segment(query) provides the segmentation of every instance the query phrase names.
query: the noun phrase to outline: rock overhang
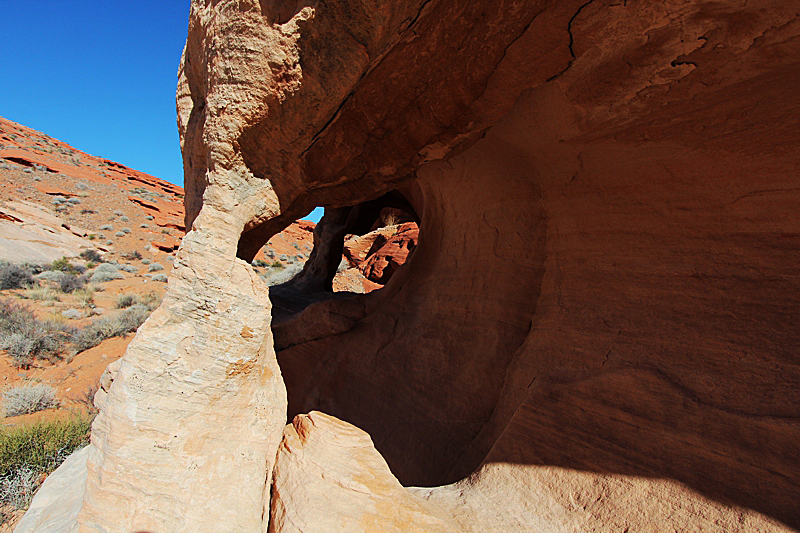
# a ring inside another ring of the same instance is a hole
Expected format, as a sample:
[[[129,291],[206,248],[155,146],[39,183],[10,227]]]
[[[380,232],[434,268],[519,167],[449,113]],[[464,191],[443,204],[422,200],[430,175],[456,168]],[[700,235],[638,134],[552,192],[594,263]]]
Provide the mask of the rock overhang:
[[[340,299],[319,308],[321,324],[342,308],[350,326],[323,326],[331,338],[299,335],[306,340],[277,350],[289,392],[289,417],[318,408],[366,428],[396,474],[406,483],[435,485],[457,480],[476,469],[501,440],[537,378],[558,382],[592,374],[594,359],[538,330],[551,320],[560,329],[605,339],[610,333],[595,331],[590,313],[652,313],[635,301],[603,300],[602,291],[591,283],[591,261],[610,271],[627,272],[626,260],[632,258],[634,286],[670,267],[664,262],[700,252],[666,232],[688,211],[707,202],[705,215],[685,214],[688,232],[713,233],[737,249],[744,246],[710,198],[722,184],[741,189],[735,168],[751,167],[756,158],[746,133],[776,119],[792,104],[785,91],[797,83],[781,73],[791,68],[797,16],[788,5],[767,1],[744,9],[687,2],[655,6],[637,2],[511,3],[492,10],[485,4],[433,1],[342,9],[316,3],[296,39],[299,88],[280,101],[278,110],[243,128],[236,147],[251,174],[269,182],[283,208],[274,218],[247,225],[237,252],[245,258],[270,234],[315,204],[336,208],[363,205],[398,189],[417,213],[425,234],[413,261],[396,282],[357,305]],[[559,322],[555,309],[568,310],[562,280],[572,274],[598,301],[577,305],[577,317]],[[772,160],[775,191],[791,189],[778,169],[796,166],[796,157],[767,140],[760,158]],[[686,387],[677,367],[662,368],[640,343],[629,355]],[[388,429],[384,421],[397,410],[419,429]],[[705,304],[677,297],[672,306],[690,317]],[[536,355],[536,345],[564,354],[565,362],[548,367],[550,356]],[[431,437],[442,420],[463,420],[463,427]],[[708,480],[667,468],[671,476],[702,487]],[[774,224],[760,218],[752,228],[769,240]],[[320,351],[339,369],[328,376],[315,359]],[[638,262],[650,248],[656,259],[651,271]],[[681,341],[681,334],[664,335],[662,351]],[[651,219],[653,209],[672,214],[660,226]],[[790,412],[767,399],[764,414]],[[466,265],[474,265],[468,281],[453,278]],[[747,337],[734,335],[716,359]],[[672,255],[653,246],[665,239],[674,250]],[[722,154],[731,158],[730,165],[708,164]],[[278,335],[298,339],[284,322]],[[679,174],[682,164],[706,171]],[[401,338],[427,338],[427,348]],[[531,376],[527,388],[511,371]],[[634,319],[627,327],[646,330],[648,326]],[[703,326],[688,317],[690,334]],[[627,200],[640,202],[638,209],[620,207]],[[594,242],[581,243],[578,235],[594,235]],[[339,32],[355,24],[361,33]],[[626,184],[627,176],[638,173],[642,178]],[[614,351],[603,352],[601,368]],[[486,369],[476,361],[493,361]],[[597,247],[606,238],[608,251]],[[382,14],[367,21],[365,13]],[[300,323],[308,325],[311,309]],[[790,346],[793,335],[781,337]]]
[[[798,137],[797,12],[784,2],[764,0],[744,6],[692,2],[457,2],[432,0],[413,2],[299,3],[277,7],[270,2],[194,3],[177,98],[187,186],[187,227],[194,227],[182,246],[183,268],[173,278],[173,322],[200,328],[199,336],[241,349],[243,368],[272,364],[270,377],[248,382],[259,397],[257,424],[269,423],[271,434],[258,442],[269,479],[278,421],[317,409],[365,429],[397,478],[406,485],[458,484],[426,494],[464,528],[646,528],[655,524],[728,531],[737,522],[772,530],[798,526],[798,335],[791,318],[798,315],[796,262]],[[398,189],[412,206],[424,233],[412,260],[378,293],[323,301],[274,326],[276,355],[266,331],[257,355],[197,321],[221,320],[234,331],[254,317],[269,321],[269,304],[244,263],[270,236],[318,204],[340,210],[366,204]],[[130,372],[108,396],[117,413],[144,407],[125,395]],[[131,363],[160,358],[151,340],[161,338],[152,324],[140,334],[150,349],[126,357]],[[122,461],[112,442],[128,430],[119,423],[97,438],[113,461]],[[238,312],[227,282],[245,285]],[[304,505],[282,489],[279,505]],[[101,502],[109,486],[86,485]],[[160,349],[174,365],[171,345],[167,338]],[[510,506],[504,518],[490,512],[497,505]],[[255,499],[245,516],[258,523]],[[199,349],[191,357],[215,357]]]

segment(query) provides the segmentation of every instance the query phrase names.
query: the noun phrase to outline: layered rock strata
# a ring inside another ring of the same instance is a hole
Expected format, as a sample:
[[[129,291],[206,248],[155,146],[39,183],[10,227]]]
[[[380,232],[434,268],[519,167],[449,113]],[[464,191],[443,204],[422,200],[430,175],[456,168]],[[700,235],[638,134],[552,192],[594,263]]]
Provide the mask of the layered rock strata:
[[[800,360],[798,251],[800,244],[798,167],[800,163],[800,17],[794,4],[776,0],[721,4],[695,1],[418,2],[277,3],[246,1],[193,2],[178,101],[186,171],[187,228],[165,305],[141,329],[110,389],[93,437],[85,499],[78,521],[85,530],[122,531],[147,508],[155,531],[201,530],[210,518],[241,532],[268,528],[256,512],[279,454],[271,513],[276,532],[294,518],[336,531],[306,494],[340,503],[335,516],[384,524],[395,520],[375,504],[387,493],[358,495],[324,479],[327,468],[343,481],[387,474],[371,452],[368,467],[341,458],[336,445],[359,431],[331,421],[323,443],[305,438],[302,416],[277,450],[281,426],[297,414],[319,410],[366,431],[400,484],[424,486],[411,496],[386,480],[397,499],[427,512],[409,515],[425,530],[434,516],[465,531],[694,531],[785,531],[800,526]],[[347,232],[400,199],[419,220],[419,246],[381,291],[332,297],[329,289]],[[290,289],[302,304],[283,304],[271,349],[267,292],[246,264],[268,238],[317,204],[332,208],[319,227],[330,230]],[[209,516],[210,485],[231,490],[219,502]],[[225,455],[218,446],[223,434],[241,454]],[[175,420],[190,420],[171,442]],[[179,485],[165,500],[166,478]],[[217,466],[193,476],[195,463]]]

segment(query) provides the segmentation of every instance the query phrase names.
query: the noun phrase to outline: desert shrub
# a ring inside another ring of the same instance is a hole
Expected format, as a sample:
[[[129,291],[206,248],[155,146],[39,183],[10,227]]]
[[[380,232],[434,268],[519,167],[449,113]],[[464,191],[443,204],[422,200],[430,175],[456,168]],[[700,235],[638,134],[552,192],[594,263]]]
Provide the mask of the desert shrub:
[[[116,272],[119,268],[117,263],[109,261],[96,266],[95,272]]]
[[[72,320],[76,319],[83,318],[83,314],[80,310],[76,309],[66,309],[61,312],[61,316],[66,319]]]
[[[62,196],[55,196],[52,201],[53,204],[58,205],[62,204],[62,203],[66,202],[66,198],[65,198]]]
[[[22,288],[28,286],[34,285],[35,281],[29,268],[11,263],[0,263],[0,290]]]
[[[119,210],[114,210],[113,213],[114,215],[119,217],[124,216],[124,212],[123,212]]]
[[[72,293],[85,287],[86,279],[84,276],[78,276],[71,274],[67,274],[69,275],[64,276],[59,283],[59,290],[64,293]]]
[[[277,268],[281,269],[285,268],[283,264],[280,261],[276,260],[270,265],[273,268]]]
[[[117,309],[124,309],[130,307],[138,302],[138,298],[135,294],[125,293],[117,296],[116,303],[115,305]]]
[[[23,298],[38,301],[60,301],[57,292],[50,287],[44,286],[35,286],[27,289],[22,295]]]
[[[96,268],[89,280],[93,283],[102,283],[118,279],[124,279],[124,277],[116,265],[109,263],[103,263]]]
[[[162,282],[166,283],[168,280],[167,274],[160,273],[152,276],[152,280],[158,282]]]
[[[63,278],[68,274],[59,270],[51,271],[48,270],[35,275],[34,278],[38,280],[42,280],[51,282],[60,283]]]
[[[124,276],[118,271],[113,272],[95,272],[90,278],[91,283],[104,283],[119,279],[124,279]]]
[[[151,311],[146,305],[135,304],[116,315],[95,320],[89,325],[77,331],[74,337],[74,347],[78,353],[98,345],[104,340],[113,337],[122,336],[134,331],[144,322]]]
[[[281,254],[279,257],[280,261],[284,261],[284,262],[288,260],[288,256],[285,254]]]
[[[146,265],[147,265],[151,264],[151,260],[149,259],[142,259],[142,263]]]
[[[91,241],[96,239],[97,237],[97,235],[95,234],[89,234],[88,237],[89,240]]]
[[[143,229],[149,229],[149,225],[145,223],[141,223],[139,227]]]
[[[67,199],[67,203],[74,205],[77,205],[81,203],[81,200],[78,198],[73,198],[75,197]]]
[[[91,307],[94,303],[93,297],[94,295],[94,289],[91,287],[85,287],[85,288],[77,290],[73,293],[76,298],[77,302],[81,307],[86,308]]]
[[[85,260],[95,263],[101,263],[104,261],[102,256],[97,250],[93,249],[87,249],[80,252],[80,257]]]
[[[123,231],[119,231],[115,233],[115,237],[122,237],[126,235]]]
[[[42,473],[31,467],[27,466],[20,466],[12,475],[6,476],[0,476],[0,503],[10,506],[14,510],[28,509],[33,496],[41,483]],[[6,515],[5,509],[0,517],[0,524],[5,524],[14,515],[10,514]]]
[[[124,228],[122,228],[121,232],[124,234],[129,234],[133,231],[130,228],[126,227]]]
[[[97,214],[95,213],[97,212],[91,209],[82,209],[80,212],[80,214],[85,215]],[[91,239],[92,236],[90,234],[89,238]]]
[[[45,471],[56,468],[53,459],[57,457],[65,458],[72,452],[88,443],[88,436],[91,425],[91,417],[81,416],[76,416],[71,419],[46,422],[30,425],[4,428],[0,429],[0,476],[4,476],[20,464],[31,466]]]
[[[127,222],[130,220],[129,217],[122,215],[119,219],[120,221]]]
[[[147,306],[148,309],[153,310],[159,306],[161,302],[161,300],[158,295],[154,292],[150,291],[150,292],[144,294],[139,297],[139,303],[143,305]]]
[[[162,265],[158,263],[153,263],[149,265],[148,270],[149,272],[160,271],[164,269],[163,265]]]
[[[45,476],[53,471],[72,453],[88,443],[92,417],[83,415],[64,420],[37,423],[0,429],[0,503],[9,505],[14,509],[26,509]]]
[[[263,268],[269,266],[269,265],[270,264],[263,260],[259,259],[255,259],[250,263],[255,267],[259,267]]]
[[[151,215],[147,215],[145,218],[150,221],[154,220],[154,217]]]
[[[47,271],[48,265],[37,263],[25,263],[21,265],[28,270],[35,276],[43,272]]]
[[[126,264],[119,266],[120,270],[130,273],[136,273],[138,272],[137,268],[133,266],[128,264]]]
[[[137,251],[139,250],[135,250],[131,252],[124,253],[120,256],[124,259],[129,260],[138,260],[142,259],[141,253]]]
[[[110,224],[106,224],[99,227],[100,232],[101,231],[113,231],[113,225]]]
[[[28,368],[35,359],[57,360],[65,352],[74,330],[58,322],[38,320],[30,309],[25,306],[0,299],[0,349],[5,349],[12,358],[16,366]]]
[[[39,384],[37,385],[26,385],[7,388],[3,391],[2,398],[4,412],[4,416],[9,417],[32,413],[51,408],[56,407],[58,403],[55,397],[56,392],[54,388],[48,385]]]
[[[282,265],[282,268],[278,269],[269,269],[261,276],[267,284],[269,286],[275,286],[286,282],[293,278],[297,273],[301,271],[302,267],[301,265],[291,265],[287,267]]]
[[[54,271],[70,272],[74,270],[74,268],[66,257],[63,257],[54,261],[50,264],[49,270]]]

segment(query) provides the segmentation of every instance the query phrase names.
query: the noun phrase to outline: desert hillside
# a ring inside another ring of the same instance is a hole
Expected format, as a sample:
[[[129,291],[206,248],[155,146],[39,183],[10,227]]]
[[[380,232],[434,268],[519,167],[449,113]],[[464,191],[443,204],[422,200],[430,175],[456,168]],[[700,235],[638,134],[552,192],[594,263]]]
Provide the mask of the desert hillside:
[[[184,233],[183,188],[115,162],[82,152],[59,140],[0,117],[0,261],[29,267],[34,283],[0,290],[0,299],[14,305],[27,307],[38,321],[55,321],[67,328],[84,328],[96,321],[114,316],[136,303],[147,301],[152,310],[164,295],[175,252]],[[48,358],[33,357],[23,365],[6,351],[0,349],[0,384],[7,389],[33,382],[56,387],[56,399],[61,408],[91,406],[91,396],[105,367],[123,354],[133,335],[126,331],[84,351],[52,350]],[[299,221],[271,239],[254,261],[254,266],[269,283],[286,280],[302,266],[311,251],[314,223]],[[69,269],[50,271],[52,264],[66,258]],[[60,283],[73,279],[82,285],[61,290]],[[17,423],[39,415],[6,418],[6,423]],[[107,279],[95,273],[104,269],[114,272]]]

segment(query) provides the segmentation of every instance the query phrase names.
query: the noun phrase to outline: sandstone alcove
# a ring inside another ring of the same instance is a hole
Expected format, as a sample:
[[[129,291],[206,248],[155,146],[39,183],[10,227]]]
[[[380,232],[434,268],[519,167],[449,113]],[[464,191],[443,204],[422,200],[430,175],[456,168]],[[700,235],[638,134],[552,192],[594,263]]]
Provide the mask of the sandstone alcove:
[[[244,531],[333,530],[328,520],[398,532],[411,523],[426,531],[594,531],[635,530],[783,531],[800,526],[800,336],[798,183],[800,132],[800,17],[790,1],[759,0],[743,4],[696,2],[461,2],[449,0],[321,2],[278,11],[271,2],[194,2],[177,98],[187,186],[187,228],[167,298],[130,346],[95,426],[79,524],[100,523],[104,512],[127,517],[133,526],[166,532],[232,523]],[[350,218],[368,229],[394,193],[423,232],[411,259],[380,290],[358,295],[330,292]],[[328,208],[314,253],[300,276],[270,293],[247,264],[266,239],[319,204]],[[235,502],[212,493],[213,484],[235,488]],[[326,509],[309,504],[307,486]]]

